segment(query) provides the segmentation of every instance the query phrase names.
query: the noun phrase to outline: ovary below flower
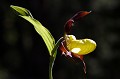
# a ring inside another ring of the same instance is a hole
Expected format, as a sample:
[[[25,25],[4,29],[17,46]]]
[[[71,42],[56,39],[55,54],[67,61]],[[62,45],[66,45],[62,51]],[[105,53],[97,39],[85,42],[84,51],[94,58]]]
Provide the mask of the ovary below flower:
[[[75,36],[73,35],[67,35],[66,38],[66,46],[69,51],[75,54],[80,55],[85,55],[89,53],[90,53],[95,50],[96,46],[96,45],[95,41],[94,41],[90,39],[85,39],[77,40]]]

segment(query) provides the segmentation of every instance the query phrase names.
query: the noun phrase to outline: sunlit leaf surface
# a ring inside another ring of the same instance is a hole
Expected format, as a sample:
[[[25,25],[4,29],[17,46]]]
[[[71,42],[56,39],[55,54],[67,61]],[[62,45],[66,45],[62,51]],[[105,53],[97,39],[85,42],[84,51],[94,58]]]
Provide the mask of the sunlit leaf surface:
[[[37,32],[43,39],[48,49],[50,55],[52,55],[52,53],[51,53],[54,47],[55,43],[55,41],[53,37],[47,28],[46,28],[37,20],[33,18],[29,10],[26,9],[18,6],[15,6],[11,5],[11,9],[12,7],[18,14],[20,16],[31,23],[34,27]]]

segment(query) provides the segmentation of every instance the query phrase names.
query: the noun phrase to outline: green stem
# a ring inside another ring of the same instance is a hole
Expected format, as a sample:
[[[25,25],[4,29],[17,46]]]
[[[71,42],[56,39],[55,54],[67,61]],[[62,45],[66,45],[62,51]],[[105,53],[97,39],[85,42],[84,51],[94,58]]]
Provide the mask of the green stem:
[[[55,57],[50,56],[50,60],[49,67],[49,79],[53,79],[52,74],[52,70],[55,58]]]
[[[52,55],[50,57],[49,70],[49,79],[53,79],[52,72],[53,67],[55,59],[56,59],[57,51],[58,48],[60,44],[63,39],[63,37],[61,37],[57,42],[54,47],[52,51]]]

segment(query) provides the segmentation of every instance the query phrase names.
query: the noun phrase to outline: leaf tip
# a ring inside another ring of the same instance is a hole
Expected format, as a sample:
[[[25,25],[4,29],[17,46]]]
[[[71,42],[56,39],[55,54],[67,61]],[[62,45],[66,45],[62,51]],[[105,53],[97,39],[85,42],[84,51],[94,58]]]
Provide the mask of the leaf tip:
[[[9,6],[13,9],[17,6],[12,5]]]

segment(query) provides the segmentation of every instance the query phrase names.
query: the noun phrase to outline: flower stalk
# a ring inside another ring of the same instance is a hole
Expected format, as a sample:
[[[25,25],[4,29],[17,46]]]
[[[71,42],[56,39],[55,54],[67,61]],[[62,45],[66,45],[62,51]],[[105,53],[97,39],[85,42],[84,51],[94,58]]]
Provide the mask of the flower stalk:
[[[57,50],[59,46],[63,40],[63,37],[61,37],[56,43],[51,53],[53,54],[50,56],[49,69],[49,79],[53,79],[52,73],[53,65],[54,67],[54,62],[56,58],[57,52]]]

